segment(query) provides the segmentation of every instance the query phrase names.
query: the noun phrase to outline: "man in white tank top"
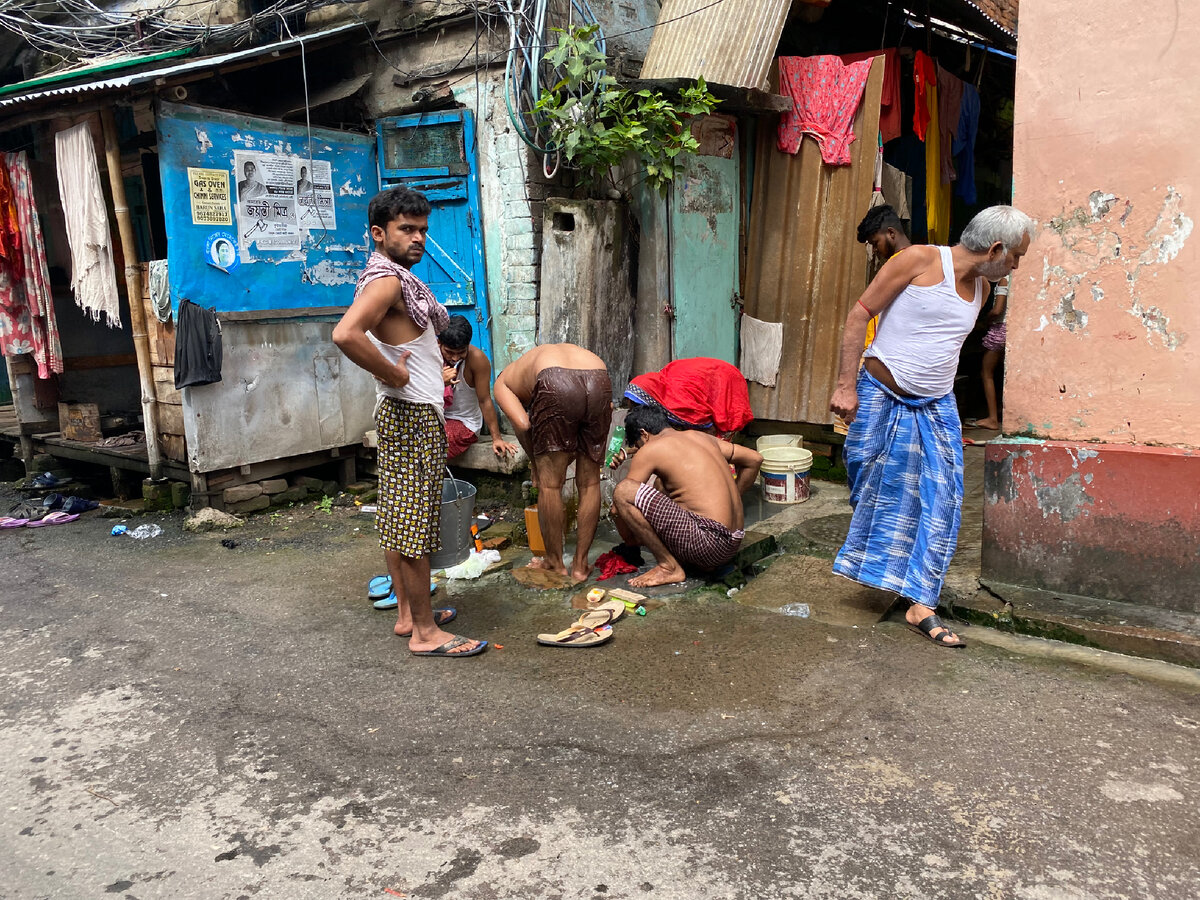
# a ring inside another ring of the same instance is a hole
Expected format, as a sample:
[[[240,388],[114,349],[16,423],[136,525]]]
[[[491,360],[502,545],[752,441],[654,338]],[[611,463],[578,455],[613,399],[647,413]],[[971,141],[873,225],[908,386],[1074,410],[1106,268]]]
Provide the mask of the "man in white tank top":
[[[971,220],[955,247],[913,246],[888,261],[852,308],[844,327],[839,379],[829,408],[851,424],[846,440],[845,457],[854,513],[848,536],[835,561],[834,571],[861,583],[896,593],[909,603],[906,621],[940,647],[966,646],[935,614],[941,589],[956,543],[962,504],[962,437],[952,388],[962,344],[975,325],[987,281],[997,281],[1016,270],[1029,245],[1033,221],[1011,206],[987,208]],[[865,354],[862,350],[868,322],[879,315],[877,335]]]
[[[479,348],[472,345],[473,329],[465,315],[449,316],[449,323],[437,336],[443,363],[443,381],[446,386],[445,424],[447,439],[447,458],[452,461],[477,440],[478,434],[486,423],[491,438],[493,452],[498,458],[516,454],[517,446],[504,441],[491,395],[491,366],[486,354]]]
[[[432,610],[429,592],[430,554],[440,548],[439,523],[446,450],[443,401],[442,358],[435,335],[448,324],[448,315],[429,289],[409,269],[423,258],[430,203],[421,193],[398,187],[381,192],[369,203],[368,216],[375,250],[359,278],[353,303],[333,331],[333,341],[350,360],[376,377],[379,490],[376,522],[397,602],[396,634],[409,638],[409,650],[415,655],[463,658],[484,652],[488,643],[450,634],[439,627],[457,616],[454,609]]]

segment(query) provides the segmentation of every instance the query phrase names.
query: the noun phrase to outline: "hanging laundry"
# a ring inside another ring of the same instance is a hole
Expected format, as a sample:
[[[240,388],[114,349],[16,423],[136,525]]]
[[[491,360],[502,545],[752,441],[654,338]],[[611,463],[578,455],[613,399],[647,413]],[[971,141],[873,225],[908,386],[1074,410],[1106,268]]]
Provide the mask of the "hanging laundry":
[[[149,275],[149,294],[156,318],[163,323],[169,322],[171,318],[171,308],[167,260],[151,260],[148,265]]]
[[[783,335],[784,325],[778,322],[766,322],[744,314],[741,318],[740,337],[740,369],[744,377],[748,380],[772,387],[776,385],[782,355]]]
[[[21,234],[18,221],[14,192],[6,168],[0,165],[0,265],[6,268],[17,281],[23,277],[23,257],[21,247]]]
[[[956,179],[952,148],[953,140],[957,130],[960,116],[964,82],[959,78],[938,64],[939,129],[941,138],[940,158],[941,162],[941,179],[943,184],[949,184]]]
[[[952,146],[958,178],[955,183],[954,193],[969,205],[977,203],[977,196],[975,180],[975,147],[980,115],[980,96],[977,89],[969,83],[964,83],[960,114]]]
[[[97,322],[103,317],[111,328],[121,327],[115,269],[107,212],[99,174],[91,131],[86,122],[55,135],[58,180],[72,262],[72,286],[77,304]]]
[[[949,223],[949,185],[943,185],[941,177],[941,149],[938,89],[936,79],[936,65],[932,59],[918,50],[914,67],[914,79],[917,83],[918,101],[924,103],[925,145],[925,200],[927,223],[927,239],[930,244],[941,245],[948,243]]]
[[[223,349],[220,323],[215,308],[206,309],[186,299],[182,299],[179,305],[176,326],[176,342],[174,366],[175,389],[220,382],[223,357]]]
[[[46,260],[43,236],[37,214],[26,154],[22,152],[0,155],[0,193],[7,192],[7,200],[1,201],[6,209],[5,217],[15,221],[19,240],[8,244],[9,255],[0,261],[0,350],[5,354],[32,353],[41,380],[63,371],[62,356]]]
[[[778,130],[777,144],[781,152],[798,153],[804,133],[817,139],[823,162],[832,165],[847,165],[851,163],[850,145],[854,140],[853,121],[863,94],[872,63],[869,59],[846,66],[837,56],[785,57],[780,58],[780,91],[793,100],[793,109],[782,115]]]
[[[897,48],[887,48],[882,50],[840,55],[842,62],[848,64],[883,55],[884,59],[884,68],[881,97],[879,127],[883,142],[887,142],[899,137],[902,131],[901,94],[901,78],[899,58]]]
[[[937,79],[937,69],[935,61],[921,50],[915,53],[913,74],[915,90],[915,102],[913,124],[914,131],[920,140],[925,141],[931,119],[931,105],[928,99],[928,91],[936,89]]]
[[[884,162],[882,174],[881,185],[884,202],[893,207],[902,220],[907,220],[913,218],[910,210],[911,190],[911,178],[904,172],[890,164]]]

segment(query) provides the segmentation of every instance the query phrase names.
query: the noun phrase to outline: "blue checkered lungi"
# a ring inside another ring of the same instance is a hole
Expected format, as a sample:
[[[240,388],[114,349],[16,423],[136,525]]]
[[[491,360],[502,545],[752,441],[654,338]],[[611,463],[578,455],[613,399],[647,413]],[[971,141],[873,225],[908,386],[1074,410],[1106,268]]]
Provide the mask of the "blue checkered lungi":
[[[956,546],[963,495],[963,460],[961,426],[953,393],[935,399],[897,396],[862,369],[856,382],[860,408],[848,432],[844,454],[854,512],[847,539],[836,557],[833,572],[866,585],[891,591],[920,604],[936,608],[944,579]]]

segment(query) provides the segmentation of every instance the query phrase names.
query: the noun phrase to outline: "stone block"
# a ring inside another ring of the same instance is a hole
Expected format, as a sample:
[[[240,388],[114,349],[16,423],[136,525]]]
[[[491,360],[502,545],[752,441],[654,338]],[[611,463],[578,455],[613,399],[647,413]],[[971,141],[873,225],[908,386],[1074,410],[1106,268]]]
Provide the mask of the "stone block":
[[[292,479],[292,486],[301,487],[310,492],[317,492],[323,489],[324,482],[320,479],[309,476],[298,476]]]
[[[506,259],[505,272],[506,279],[510,284],[527,283],[536,283],[538,275],[538,268],[532,265],[521,265],[512,260],[510,254],[510,258]]]
[[[376,488],[374,484],[369,482],[356,482],[347,485],[344,489],[345,492],[355,496],[363,495]]]
[[[181,509],[186,506],[190,498],[191,491],[190,486],[183,482],[171,482],[171,500],[173,508]]]
[[[149,479],[144,479],[142,483],[141,493],[144,500],[149,501],[157,501],[170,498],[170,482],[166,481],[162,481],[156,482]]]
[[[535,243],[532,233],[527,234],[511,235],[505,238],[504,245],[506,251],[528,250],[535,251]]]
[[[324,496],[335,497],[341,491],[341,487],[337,481],[331,480],[322,483],[321,492]]]
[[[278,494],[288,489],[289,486],[286,479],[280,478],[275,479],[270,479],[259,482],[264,494],[273,495]]]
[[[775,552],[777,548],[776,538],[772,535],[753,531],[747,531],[738,552],[733,561],[734,567],[739,570],[745,569],[753,564]]]
[[[265,509],[271,505],[271,498],[260,492],[258,495],[239,502],[228,504],[228,511],[237,514],[242,514]]]
[[[484,549],[490,549],[501,550],[507,547],[511,544],[511,538],[503,536],[497,537],[488,537],[481,540],[481,543]]]
[[[493,453],[490,440],[485,433],[478,442],[471,445],[460,455],[449,461],[451,465],[472,470],[492,472],[508,475],[518,471],[523,471],[528,465],[528,457],[523,449],[519,448],[516,454],[505,458],[498,457]],[[516,444],[516,437],[512,435],[502,435],[505,441]]]
[[[531,234],[534,230],[534,225],[532,220],[526,216],[510,220],[506,220],[504,224],[504,231],[506,236],[512,236],[524,234]]]
[[[269,495],[270,502],[276,505],[284,505],[289,503],[304,502],[308,496],[308,490],[302,486],[295,486],[277,494]]]
[[[505,316],[526,316],[531,317],[536,316],[536,302],[532,300],[510,300],[505,304],[504,311]]]
[[[226,504],[236,504],[248,501],[260,497],[264,492],[262,486],[257,483],[238,485],[225,489],[222,494],[223,499]]]
[[[535,283],[514,283],[509,284],[507,292],[510,300],[528,300],[532,301],[538,299],[538,285]]]

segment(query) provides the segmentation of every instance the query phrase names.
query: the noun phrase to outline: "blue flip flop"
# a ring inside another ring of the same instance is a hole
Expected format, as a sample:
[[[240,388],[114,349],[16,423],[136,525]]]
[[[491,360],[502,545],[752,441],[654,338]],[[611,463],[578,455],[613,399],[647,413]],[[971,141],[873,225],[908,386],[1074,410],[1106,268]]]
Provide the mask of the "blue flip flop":
[[[384,594],[369,590],[369,599],[373,600],[373,608],[380,610],[386,610],[395,609],[398,605],[398,601],[395,595],[391,590],[391,576],[378,576],[370,582],[373,586],[378,579],[386,579],[387,590]],[[437,582],[430,581],[430,596],[434,595],[437,590]]]
[[[392,588],[392,582],[391,575],[377,575],[369,580],[368,587],[368,599],[373,601],[386,598],[391,594]]]

